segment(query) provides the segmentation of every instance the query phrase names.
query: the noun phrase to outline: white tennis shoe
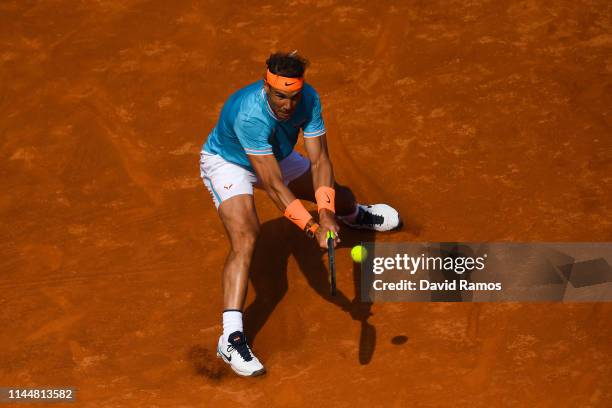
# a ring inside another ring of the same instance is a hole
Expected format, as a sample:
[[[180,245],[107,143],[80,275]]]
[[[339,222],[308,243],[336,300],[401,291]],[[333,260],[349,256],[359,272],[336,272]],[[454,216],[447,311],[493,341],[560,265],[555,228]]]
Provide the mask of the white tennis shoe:
[[[224,344],[223,340],[223,336],[220,336],[217,349],[217,356],[223,359],[225,363],[229,364],[234,372],[241,376],[258,376],[265,373],[265,369],[259,360],[255,357],[247,343],[245,336],[242,332],[236,331],[229,335],[228,342]]]
[[[390,206],[386,204],[382,204],[364,205],[358,204],[358,213],[353,222],[349,222],[341,217],[339,217],[344,223],[350,227],[358,229],[367,229],[382,232],[389,231],[397,228],[401,225],[401,221],[398,212]]]

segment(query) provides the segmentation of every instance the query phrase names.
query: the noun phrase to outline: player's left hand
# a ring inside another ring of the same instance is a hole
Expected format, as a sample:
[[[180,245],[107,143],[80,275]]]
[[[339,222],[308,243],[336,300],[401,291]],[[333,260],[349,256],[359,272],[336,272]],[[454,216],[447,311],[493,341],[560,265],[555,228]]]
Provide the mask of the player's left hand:
[[[322,239],[318,239],[321,247],[325,249],[327,248],[327,243],[326,236],[328,231],[333,231],[336,238],[334,241],[334,249],[340,241],[341,243],[338,233],[340,229],[338,224],[334,213],[326,209],[322,209],[319,214],[319,220],[321,235]]]

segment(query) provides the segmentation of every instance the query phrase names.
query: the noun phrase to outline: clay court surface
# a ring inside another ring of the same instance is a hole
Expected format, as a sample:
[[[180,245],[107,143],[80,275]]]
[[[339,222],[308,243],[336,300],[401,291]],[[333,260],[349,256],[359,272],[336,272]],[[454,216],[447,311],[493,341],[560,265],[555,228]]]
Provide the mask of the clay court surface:
[[[358,276],[349,257],[350,246],[360,241],[612,241],[612,9],[608,1],[412,1],[397,3],[359,1],[346,5],[336,1],[251,2],[129,1],[1,1],[0,9],[0,386],[76,386],[79,407],[357,406],[457,406],[604,407],[612,403],[611,304],[536,304],[379,303],[368,305],[354,301]],[[239,379],[213,356],[221,325],[221,271],[228,244],[211,200],[198,175],[199,150],[228,95],[262,76],[266,57],[273,51],[297,49],[312,61],[306,79],[320,92],[336,179],[352,187],[362,203],[386,202],[398,208],[405,220],[403,231],[376,235],[343,231],[344,246],[337,251],[338,284],[342,294],[334,301],[327,294],[326,257],[278,212],[263,192],[255,195],[263,231],[254,260],[245,325],[259,357],[267,366],[268,375],[254,379]]]

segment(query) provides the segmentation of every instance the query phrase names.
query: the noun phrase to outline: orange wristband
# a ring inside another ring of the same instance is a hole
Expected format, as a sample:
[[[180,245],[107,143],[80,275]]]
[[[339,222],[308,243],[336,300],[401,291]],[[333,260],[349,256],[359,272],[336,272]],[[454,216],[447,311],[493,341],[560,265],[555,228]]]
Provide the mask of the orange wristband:
[[[316,190],[315,195],[319,213],[323,209],[327,209],[335,213],[335,191],[333,188],[326,186],[321,186]]]
[[[300,201],[299,199],[294,199],[286,208],[284,215],[286,217],[299,227],[301,230],[305,230],[308,222],[313,218]]]

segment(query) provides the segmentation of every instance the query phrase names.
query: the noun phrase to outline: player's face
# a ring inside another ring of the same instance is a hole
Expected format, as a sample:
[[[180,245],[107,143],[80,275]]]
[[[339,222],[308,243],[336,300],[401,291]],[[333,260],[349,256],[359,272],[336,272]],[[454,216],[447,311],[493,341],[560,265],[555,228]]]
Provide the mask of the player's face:
[[[302,96],[301,90],[289,92],[287,91],[283,91],[273,88],[266,83],[265,88],[269,104],[276,116],[283,121],[288,120],[295,111],[298,104]]]

